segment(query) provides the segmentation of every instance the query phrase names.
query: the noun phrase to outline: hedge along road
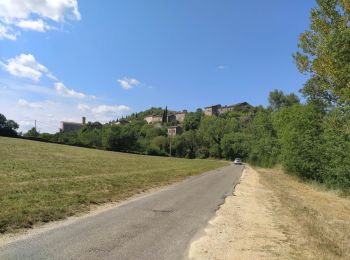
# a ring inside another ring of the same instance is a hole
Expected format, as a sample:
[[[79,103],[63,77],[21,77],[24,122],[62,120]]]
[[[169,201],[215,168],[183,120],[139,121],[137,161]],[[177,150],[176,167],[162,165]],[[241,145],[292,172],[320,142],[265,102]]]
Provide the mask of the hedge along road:
[[[191,241],[197,233],[207,226],[208,222],[214,215],[219,206],[223,203],[226,196],[231,194],[234,187],[239,181],[244,167],[231,165],[226,167],[193,177],[142,197],[125,203],[97,215],[79,219],[67,225],[63,225],[37,234],[31,235],[5,245],[0,248],[0,259],[179,259],[184,258]]]

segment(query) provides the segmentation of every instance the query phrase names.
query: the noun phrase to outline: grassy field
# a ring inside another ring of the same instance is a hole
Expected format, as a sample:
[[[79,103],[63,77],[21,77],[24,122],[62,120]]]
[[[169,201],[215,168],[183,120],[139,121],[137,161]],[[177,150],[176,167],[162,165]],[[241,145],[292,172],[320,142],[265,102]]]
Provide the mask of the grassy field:
[[[61,219],[79,212],[87,211],[92,204],[99,204],[112,201],[118,201],[151,188],[164,185],[181,180],[188,176],[194,175],[226,165],[228,163],[210,160],[193,160],[159,157],[154,157],[112,152],[24,140],[0,137],[0,233],[9,232],[24,228],[31,228],[34,224]]]
[[[295,177],[285,174],[279,169],[258,169],[260,177],[260,182],[272,192],[271,200],[274,201],[273,212],[272,214],[281,231],[286,235],[287,241],[283,242],[289,244],[292,249],[289,255],[285,255],[284,259],[350,259],[350,197],[341,197],[334,192],[327,191],[316,185],[314,186],[300,181]]]

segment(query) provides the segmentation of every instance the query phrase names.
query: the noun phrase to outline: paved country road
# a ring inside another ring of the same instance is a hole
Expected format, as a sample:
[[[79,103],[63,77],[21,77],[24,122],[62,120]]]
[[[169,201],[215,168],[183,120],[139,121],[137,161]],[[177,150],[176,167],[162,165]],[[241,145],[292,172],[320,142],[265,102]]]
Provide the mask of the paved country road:
[[[174,185],[169,186],[161,190],[128,202],[97,215],[79,219],[73,223],[55,228],[8,244],[0,248],[0,259],[143,259],[180,259],[184,258],[190,243],[196,234],[205,228],[217,209],[224,201],[225,197],[231,193],[234,187],[239,181],[244,167],[231,165],[226,167],[193,177]]]

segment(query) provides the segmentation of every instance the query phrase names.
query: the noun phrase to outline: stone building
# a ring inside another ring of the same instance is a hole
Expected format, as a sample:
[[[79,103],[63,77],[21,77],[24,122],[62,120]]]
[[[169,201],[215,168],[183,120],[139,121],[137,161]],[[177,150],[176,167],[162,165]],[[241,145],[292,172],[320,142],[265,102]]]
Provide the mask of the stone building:
[[[167,123],[176,123],[177,121],[176,115],[175,114],[171,114],[167,116]]]
[[[152,116],[148,116],[144,118],[145,122],[146,120],[148,124],[162,123],[163,119],[162,116],[158,115],[150,115]]]
[[[70,122],[68,122],[62,121],[60,127],[60,132],[65,132],[65,133],[78,131],[79,130],[86,124],[86,117],[82,117],[82,123]]]
[[[182,127],[178,126],[176,126],[168,128],[168,136],[175,136],[181,134],[183,131]]]
[[[185,109],[184,111],[176,113],[175,116],[176,116],[176,120],[181,124],[184,122],[187,112]]]
[[[206,116],[219,115],[220,113],[221,105],[219,104],[217,105],[206,107],[205,106],[205,110],[204,112]]]
[[[163,123],[163,116],[157,115],[152,115],[144,118],[145,122],[146,120],[148,124],[152,124]],[[176,114],[171,114],[167,116],[167,123],[176,123],[177,121],[177,119]]]
[[[220,104],[213,106],[206,107],[204,112],[206,116],[218,115],[221,114],[232,111],[244,111],[248,112],[248,111],[252,110],[253,107],[248,103],[247,102],[243,102],[243,103],[234,104],[234,105],[225,106],[221,106]]]
[[[113,124],[117,125],[124,125],[129,124],[129,121],[123,118],[118,120],[116,120],[118,121]]]

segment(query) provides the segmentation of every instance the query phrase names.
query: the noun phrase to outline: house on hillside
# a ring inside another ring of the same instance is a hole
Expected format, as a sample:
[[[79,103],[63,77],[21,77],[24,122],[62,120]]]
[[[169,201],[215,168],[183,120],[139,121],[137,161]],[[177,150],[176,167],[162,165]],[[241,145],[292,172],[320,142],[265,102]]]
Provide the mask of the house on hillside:
[[[162,116],[158,115],[152,115],[145,117],[144,120],[147,121],[148,124],[151,124],[162,123],[163,119]]]
[[[118,121],[113,124],[117,125],[124,125],[129,124],[129,121],[123,118],[118,120],[116,120]]]
[[[60,124],[60,132],[68,133],[69,132],[74,132],[80,130],[86,123],[86,117],[82,117],[82,121],[81,123],[71,122],[62,121]]]
[[[169,127],[168,130],[168,136],[170,136],[170,137],[182,134],[183,130],[182,127],[178,126],[173,126],[175,127]]]
[[[177,122],[178,121],[181,125],[184,121],[187,113],[187,110],[183,110],[182,112],[178,112],[175,114]]]
[[[163,116],[157,115],[152,115],[144,118],[145,122],[146,120],[148,124],[154,124],[163,123]],[[167,116],[167,123],[176,123],[177,121],[177,119],[176,114],[171,114]]]
[[[204,112],[206,116],[219,115],[220,113],[221,106],[219,103],[218,105],[208,106],[210,107],[205,107],[205,111]]]
[[[227,106],[221,106],[220,104],[212,106],[206,107],[204,112],[206,116],[209,116],[222,114],[228,112],[234,111],[238,112],[243,111],[249,111],[254,107],[250,105],[250,104],[246,102],[236,104]]]
[[[177,122],[176,115],[175,114],[171,114],[167,116],[167,123],[176,123]]]

